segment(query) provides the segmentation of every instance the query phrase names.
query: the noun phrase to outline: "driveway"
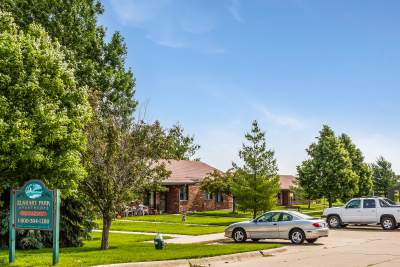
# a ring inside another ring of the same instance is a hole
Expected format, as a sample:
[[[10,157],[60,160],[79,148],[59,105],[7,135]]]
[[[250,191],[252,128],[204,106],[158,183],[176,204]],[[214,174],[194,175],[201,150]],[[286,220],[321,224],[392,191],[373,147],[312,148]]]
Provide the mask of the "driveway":
[[[400,230],[385,232],[377,227],[353,227],[345,229],[330,231],[330,236],[319,240],[315,245],[293,246],[288,243],[287,250],[262,257],[247,258],[242,260],[238,259],[230,262],[214,262],[207,266],[241,267],[260,266],[319,266],[338,266],[342,267],[355,266],[381,266],[400,266]]]

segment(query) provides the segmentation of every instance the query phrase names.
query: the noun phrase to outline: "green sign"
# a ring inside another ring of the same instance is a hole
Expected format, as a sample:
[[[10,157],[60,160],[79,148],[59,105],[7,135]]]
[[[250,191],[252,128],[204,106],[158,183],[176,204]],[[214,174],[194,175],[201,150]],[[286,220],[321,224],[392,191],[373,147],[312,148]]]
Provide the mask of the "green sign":
[[[41,181],[35,180],[31,180],[24,185],[21,189],[15,191],[15,228],[18,230],[30,229],[31,230],[42,230],[51,231],[53,227],[53,191],[47,189]]]
[[[18,190],[13,190],[10,195],[9,244],[9,262],[11,263],[15,262],[15,254],[16,230],[36,230],[53,231],[53,265],[56,265],[59,261],[59,232],[60,210],[60,192],[58,189],[54,190],[49,190],[40,180],[29,180],[23,187]]]

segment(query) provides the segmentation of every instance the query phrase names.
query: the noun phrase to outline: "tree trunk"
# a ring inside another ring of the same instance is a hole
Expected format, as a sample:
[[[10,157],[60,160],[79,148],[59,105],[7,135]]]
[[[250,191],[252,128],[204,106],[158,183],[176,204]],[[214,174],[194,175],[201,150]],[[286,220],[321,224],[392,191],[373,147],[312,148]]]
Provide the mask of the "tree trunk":
[[[330,208],[332,208],[332,199],[330,198],[328,199],[329,207]]]
[[[111,225],[112,220],[110,216],[103,216],[103,228],[102,232],[101,249],[103,250],[107,250],[109,247],[109,233]]]
[[[235,215],[236,211],[236,200],[234,196],[232,197],[233,199],[233,204],[232,208],[233,210],[232,211]]]
[[[309,198],[308,201],[308,209],[312,208],[311,207],[311,198]]]
[[[253,212],[253,219],[255,219],[257,215],[257,209],[254,209]]]

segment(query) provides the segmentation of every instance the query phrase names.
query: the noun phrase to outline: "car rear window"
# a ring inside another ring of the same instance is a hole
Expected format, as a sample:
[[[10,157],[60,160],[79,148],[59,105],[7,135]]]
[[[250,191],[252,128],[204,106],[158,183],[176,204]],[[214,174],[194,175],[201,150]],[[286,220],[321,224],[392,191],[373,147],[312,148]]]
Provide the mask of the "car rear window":
[[[309,220],[314,219],[314,218],[305,214],[299,213],[301,212],[292,211],[291,213],[297,217],[301,219],[304,219]]]

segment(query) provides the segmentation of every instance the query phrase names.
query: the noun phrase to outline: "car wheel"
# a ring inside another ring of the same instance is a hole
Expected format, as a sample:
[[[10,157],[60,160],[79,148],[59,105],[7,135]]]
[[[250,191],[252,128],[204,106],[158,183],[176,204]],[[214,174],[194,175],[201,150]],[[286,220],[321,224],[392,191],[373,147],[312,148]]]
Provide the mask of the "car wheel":
[[[250,239],[254,242],[257,242],[261,239]]]
[[[245,230],[241,228],[234,230],[232,236],[235,242],[237,243],[241,243],[246,241],[247,237]]]
[[[396,223],[393,217],[389,216],[386,216],[382,217],[381,221],[381,225],[384,230],[392,230],[396,228]]]
[[[290,232],[290,239],[292,243],[298,245],[303,243],[305,239],[305,235],[303,231],[300,229],[295,229]]]
[[[307,242],[312,244],[315,243],[318,239],[319,238],[314,238],[312,239],[307,239]]]
[[[329,227],[332,228],[337,229],[341,227],[341,222],[340,217],[336,215],[331,215],[333,216],[329,216],[327,220]]]

